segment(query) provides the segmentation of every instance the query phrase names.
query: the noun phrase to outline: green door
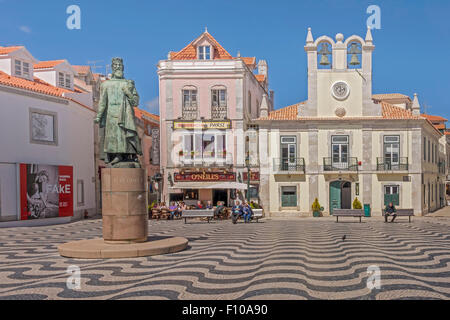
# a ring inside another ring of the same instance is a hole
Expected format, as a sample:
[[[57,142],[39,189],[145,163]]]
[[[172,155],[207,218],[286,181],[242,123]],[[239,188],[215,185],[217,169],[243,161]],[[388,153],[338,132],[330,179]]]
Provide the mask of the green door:
[[[330,184],[330,214],[332,214],[334,209],[340,209],[341,207],[341,183],[340,181],[336,181],[331,183]]]
[[[399,206],[399,186],[385,186],[384,201],[385,206],[392,202],[394,206]]]

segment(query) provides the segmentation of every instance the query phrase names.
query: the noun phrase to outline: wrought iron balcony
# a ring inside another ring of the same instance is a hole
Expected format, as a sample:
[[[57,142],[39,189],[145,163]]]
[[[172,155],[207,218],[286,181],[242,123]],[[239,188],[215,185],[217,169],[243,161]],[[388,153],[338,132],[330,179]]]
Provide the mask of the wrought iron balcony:
[[[225,167],[229,166],[233,164],[233,157],[231,153],[226,153],[214,154],[216,153],[204,154],[190,153],[188,154],[179,154],[178,161],[178,166],[185,167]]]
[[[378,159],[377,157],[377,171],[407,171],[409,170],[409,166],[408,157],[400,157],[398,162],[394,163],[391,159],[379,157]]]
[[[326,171],[358,171],[358,159],[355,157],[349,157],[348,156],[347,161],[333,161],[333,157],[326,157],[328,158],[323,158],[323,170]]]
[[[304,158],[297,158],[283,159],[277,158],[279,159],[274,159],[274,171],[277,172],[283,172],[287,173],[298,172],[296,173],[301,172],[305,173],[305,162]]]

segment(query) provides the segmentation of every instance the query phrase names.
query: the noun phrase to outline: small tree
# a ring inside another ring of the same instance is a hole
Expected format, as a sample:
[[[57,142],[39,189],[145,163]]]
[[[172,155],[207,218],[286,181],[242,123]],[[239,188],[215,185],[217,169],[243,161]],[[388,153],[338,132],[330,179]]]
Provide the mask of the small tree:
[[[357,209],[358,210],[362,209],[362,205],[360,201],[359,202],[358,198],[355,198],[354,202],[353,200],[353,209]]]

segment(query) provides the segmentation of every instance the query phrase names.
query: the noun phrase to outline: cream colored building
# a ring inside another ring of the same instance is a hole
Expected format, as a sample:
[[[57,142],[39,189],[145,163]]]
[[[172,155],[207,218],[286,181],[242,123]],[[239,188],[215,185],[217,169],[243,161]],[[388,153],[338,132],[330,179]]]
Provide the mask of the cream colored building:
[[[324,36],[314,39],[309,28],[305,47],[308,65],[308,100],[270,113],[262,102],[260,118],[253,122],[259,126],[259,155],[261,179],[260,199],[267,216],[297,216],[312,215],[311,207],[316,197],[324,210],[324,215],[328,215],[335,208],[351,208],[355,197],[362,203],[370,205],[372,216],[380,216],[386,202],[392,201],[400,208],[413,208],[416,215],[423,215],[445,205],[445,188],[447,149],[445,136],[435,128],[429,120],[421,116],[418,97],[414,94],[414,99],[398,94],[372,95],[372,54],[375,47],[370,29],[364,39],[354,35],[346,39],[339,33],[334,39]]]

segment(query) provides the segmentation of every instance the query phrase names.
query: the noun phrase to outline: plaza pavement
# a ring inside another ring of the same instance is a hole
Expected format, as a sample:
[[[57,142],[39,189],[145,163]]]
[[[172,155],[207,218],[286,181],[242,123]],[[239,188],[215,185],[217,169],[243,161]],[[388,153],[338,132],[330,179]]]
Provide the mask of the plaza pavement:
[[[208,223],[197,221],[186,224],[182,221],[150,221],[150,234],[155,237],[184,236],[190,240],[188,250],[174,254],[145,258],[113,260],[77,260],[60,257],[56,249],[59,244],[69,241],[101,237],[101,220],[87,220],[65,225],[25,228],[0,229],[0,299],[255,299],[450,299],[450,218],[415,217],[410,224],[406,218],[398,218],[398,222],[385,224],[381,218],[364,219],[362,224],[355,218],[344,218],[337,224],[333,218],[265,219],[258,223],[232,225],[230,221]],[[66,283],[69,276],[67,269],[71,264],[81,268],[81,290],[68,289]],[[367,289],[367,267],[377,265],[381,271],[381,289]]]

